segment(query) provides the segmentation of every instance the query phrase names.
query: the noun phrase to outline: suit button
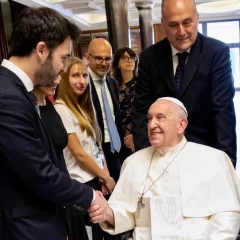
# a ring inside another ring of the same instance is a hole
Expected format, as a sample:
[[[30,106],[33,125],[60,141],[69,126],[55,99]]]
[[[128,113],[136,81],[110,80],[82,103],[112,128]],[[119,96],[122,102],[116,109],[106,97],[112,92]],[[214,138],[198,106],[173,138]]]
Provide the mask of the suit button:
[[[74,205],[73,207],[78,211],[83,212],[84,210],[84,208],[80,206]]]
[[[79,211],[83,212],[84,210],[84,208],[79,206]]]

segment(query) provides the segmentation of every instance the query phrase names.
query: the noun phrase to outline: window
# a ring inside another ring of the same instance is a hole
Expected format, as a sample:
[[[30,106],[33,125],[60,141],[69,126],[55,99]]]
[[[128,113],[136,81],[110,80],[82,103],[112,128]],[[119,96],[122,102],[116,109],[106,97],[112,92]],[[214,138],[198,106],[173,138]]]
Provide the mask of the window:
[[[234,80],[234,84],[235,88],[239,88],[240,86],[240,65],[239,58],[240,52],[239,48],[230,48],[230,58],[232,67],[232,71]]]
[[[239,21],[229,21],[227,22],[217,22],[207,23],[207,36],[215,38],[222,41],[226,43],[239,43]]]
[[[230,50],[230,57],[234,82],[235,89],[238,91],[240,90],[240,29],[240,20],[226,20],[228,21],[206,22],[201,22],[199,25],[199,32],[201,32],[206,35],[214,38],[224,42],[229,46]]]
[[[201,23],[199,23],[198,26],[198,30],[200,33],[204,33],[203,32],[202,26],[203,27]]]
[[[226,20],[228,21],[208,22],[201,22],[202,26],[200,28],[205,35],[215,38],[224,42],[229,46],[230,50],[230,57],[232,69],[234,84],[236,90],[234,100],[236,115],[236,120],[237,146],[237,159],[240,159],[240,137],[239,133],[240,127],[240,29],[240,20]],[[239,178],[240,178],[240,166],[239,160],[236,167]]]

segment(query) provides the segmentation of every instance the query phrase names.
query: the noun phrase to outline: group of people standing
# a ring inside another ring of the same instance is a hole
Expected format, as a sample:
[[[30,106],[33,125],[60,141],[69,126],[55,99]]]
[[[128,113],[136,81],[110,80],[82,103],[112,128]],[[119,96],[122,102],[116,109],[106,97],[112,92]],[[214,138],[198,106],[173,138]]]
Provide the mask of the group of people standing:
[[[119,110],[118,88],[117,81],[107,76],[112,64],[111,46],[105,39],[96,39],[90,43],[86,57],[89,63],[86,67],[81,59],[74,57],[69,57],[66,66],[66,72],[63,73],[53,81],[53,85],[45,87],[40,85],[36,86],[33,91],[37,99],[37,107],[39,115],[45,126],[56,153],[61,161],[66,163],[67,169],[71,178],[88,185],[95,190],[100,191],[107,197],[111,194],[119,177],[122,161],[134,151],[133,139],[131,133],[131,107],[134,91],[134,87],[136,83],[135,72],[137,57],[133,50],[127,47],[120,50],[114,61],[119,61],[115,72],[118,72],[118,80],[121,85],[121,106]],[[69,226],[69,239],[75,240],[80,239],[92,239],[97,240],[108,239],[116,239],[114,237],[104,234],[99,225],[91,223],[87,214],[84,215],[76,206],[67,209],[67,215]],[[112,150],[111,134],[107,114],[105,110],[105,106],[101,84],[105,84],[105,89],[109,89],[107,97],[109,102],[112,117],[118,117],[117,133],[119,136],[121,147],[117,150]],[[105,51],[108,57],[102,58],[100,53]],[[51,103],[47,96],[54,97],[55,101]],[[123,123],[121,121],[123,114],[125,117]]]
[[[38,240],[42,239],[75,240],[103,240],[117,239],[111,234],[117,234],[134,228],[141,221],[135,219],[140,210],[150,203],[142,199],[146,187],[150,188],[156,183],[155,190],[148,196],[163,195],[168,199],[172,192],[159,190],[166,180],[157,181],[148,178],[153,163],[157,166],[157,160],[152,158],[149,165],[149,150],[131,154],[152,144],[151,153],[157,151],[157,158],[165,159],[174,180],[174,195],[181,202],[182,187],[179,183],[183,169],[198,171],[188,161],[179,172],[177,162],[174,167],[170,164],[189,141],[220,149],[228,154],[235,167],[236,161],[236,150],[235,115],[233,103],[234,93],[228,47],[219,41],[205,37],[197,31],[198,17],[195,2],[191,0],[162,0],[162,22],[167,38],[146,49],[141,55],[139,65],[137,56],[131,48],[125,47],[118,50],[113,55],[111,45],[107,40],[100,38],[95,39],[90,43],[86,54],[87,66],[78,58],[70,56],[72,41],[77,40],[80,33],[78,28],[56,12],[47,8],[27,9],[20,14],[14,26],[9,60],[3,60],[0,71],[0,240]],[[224,222],[228,217],[235,225],[226,239],[233,240],[239,225],[239,204],[235,203],[238,187],[231,198],[233,208],[226,207],[222,201],[218,209],[237,213],[223,216]],[[208,182],[216,161],[215,152],[208,149],[203,156],[205,164],[207,157],[214,159],[203,187],[212,185]],[[135,240],[151,240],[151,231],[143,232],[133,234]],[[123,169],[123,177],[110,200],[111,208],[107,205],[106,201],[114,190],[120,176],[121,165],[128,158]],[[199,218],[215,204],[212,198],[210,207],[200,207],[202,212],[191,209],[191,218],[195,213]],[[169,237],[190,240],[195,238],[184,239],[179,231],[176,236],[172,233],[161,234],[162,239]],[[234,181],[223,181],[229,194],[237,180],[233,177]],[[204,148],[189,144],[186,149],[199,151]],[[224,166],[228,164],[228,157],[219,154]],[[124,188],[130,184],[132,175],[134,181],[124,195]],[[216,168],[224,176],[224,169],[216,164]],[[171,122],[164,124],[163,118],[167,120],[171,115]],[[192,186],[188,194],[195,197]],[[179,206],[181,225],[184,220]],[[107,75],[113,66],[113,76]],[[187,182],[193,175],[189,174],[185,177]],[[215,226],[213,232],[224,229]],[[186,159],[194,158],[193,151]],[[46,96],[54,96],[53,103]],[[202,180],[196,178],[195,184],[199,184]],[[157,98],[167,97],[156,103]],[[205,227],[201,227],[201,234],[205,232]],[[201,165],[199,155],[196,161]],[[225,172],[232,171],[230,166]],[[177,104],[180,109],[175,107],[172,103]],[[148,229],[150,223],[145,221]],[[138,195],[141,187],[142,194]],[[219,188],[216,194],[220,194]]]

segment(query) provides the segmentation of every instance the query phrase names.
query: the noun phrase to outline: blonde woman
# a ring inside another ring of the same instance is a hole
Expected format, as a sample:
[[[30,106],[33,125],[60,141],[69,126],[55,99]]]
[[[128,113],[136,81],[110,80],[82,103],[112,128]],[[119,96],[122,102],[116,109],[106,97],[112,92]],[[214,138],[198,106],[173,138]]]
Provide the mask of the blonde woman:
[[[67,146],[64,150],[64,156],[69,173],[72,178],[89,185],[96,190],[101,190],[105,194],[111,193],[115,185],[114,179],[110,177],[104,156],[101,147],[101,137],[91,97],[90,87],[87,73],[83,61],[72,56],[69,60],[67,72],[62,74],[62,78],[55,103],[55,108],[59,114],[68,133],[68,142]],[[79,240],[83,239],[82,229],[78,228],[82,220],[81,214],[78,207],[77,209],[72,209],[70,216],[71,220],[70,237],[75,240]],[[99,225],[92,225],[86,216],[83,223],[92,228],[91,234],[93,240],[102,240],[102,233]]]

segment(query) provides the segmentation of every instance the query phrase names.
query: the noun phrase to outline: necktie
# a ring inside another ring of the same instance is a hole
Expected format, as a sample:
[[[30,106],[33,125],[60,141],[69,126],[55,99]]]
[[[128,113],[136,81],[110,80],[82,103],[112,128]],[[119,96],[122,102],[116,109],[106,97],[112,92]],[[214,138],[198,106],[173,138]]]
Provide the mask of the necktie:
[[[175,84],[178,91],[179,91],[181,83],[183,79],[184,73],[184,68],[187,56],[188,56],[188,52],[184,52],[182,53],[177,53],[178,59],[178,64],[174,78]]]
[[[113,118],[109,103],[107,97],[104,81],[103,78],[101,81],[100,79],[101,87],[102,97],[104,109],[107,124],[108,128],[109,136],[110,136],[111,152],[114,153],[115,151],[119,152],[121,147],[121,143],[117,128]]]

